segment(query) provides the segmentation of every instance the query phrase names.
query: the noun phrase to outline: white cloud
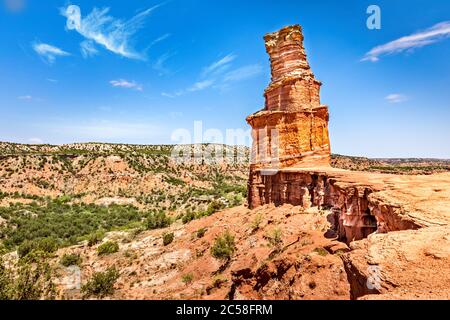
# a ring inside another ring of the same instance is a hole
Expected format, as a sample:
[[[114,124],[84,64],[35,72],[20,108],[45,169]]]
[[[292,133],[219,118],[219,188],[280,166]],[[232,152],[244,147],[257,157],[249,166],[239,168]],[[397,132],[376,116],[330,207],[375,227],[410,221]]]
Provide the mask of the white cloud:
[[[95,8],[86,16],[82,19],[80,6],[74,5],[70,5],[61,10],[61,14],[67,18],[66,26],[68,30],[75,30],[88,40],[90,40],[114,53],[127,58],[136,59],[144,59],[143,55],[139,53],[129,44],[132,37],[142,26],[147,16],[162,4],[159,4],[152,7],[139,13],[127,21],[125,21],[109,16],[109,8],[99,9]]]
[[[165,97],[172,98],[176,97],[175,96],[174,94],[170,94],[165,92],[162,92],[161,95]]]
[[[34,43],[32,46],[36,53],[38,54],[43,58],[50,64],[54,62],[58,56],[68,56],[71,54],[59,48],[45,43]]]
[[[47,78],[46,80],[53,83],[58,83],[58,80],[50,78]]]
[[[224,77],[224,81],[226,82],[231,81],[238,81],[248,79],[262,73],[262,67],[259,65],[247,65],[249,66],[244,66],[242,67],[227,73]]]
[[[143,87],[142,85],[135,82],[136,81],[131,81],[131,82],[124,79],[120,79],[116,80],[111,80],[110,83],[113,87],[119,87],[123,88],[132,89],[139,91],[143,91]]]
[[[23,96],[16,97],[20,100],[29,101],[33,100],[33,97],[30,95],[25,95]]]
[[[88,58],[98,54],[98,50],[95,48],[94,43],[95,42],[87,40],[80,43],[80,49],[81,53],[84,58]]]
[[[31,137],[28,141],[30,142],[28,143],[35,144],[43,144],[43,140],[39,138],[35,137],[32,138]]]
[[[390,94],[384,98],[384,99],[390,103],[400,103],[408,100],[408,99],[405,95],[396,93],[392,93],[394,94]]]
[[[220,73],[224,71],[228,68],[229,68],[231,62],[237,58],[237,56],[233,54],[229,54],[224,57],[208,66],[203,69],[202,76],[204,77],[212,73]]]
[[[373,48],[365,54],[361,61],[369,61],[374,62],[378,61],[381,56],[403,52],[426,46],[443,40],[446,38],[450,37],[450,21],[444,21],[433,26],[423,31],[412,34]]]
[[[165,40],[171,36],[170,32],[165,34],[159,37],[153,41],[151,43],[149,47],[150,47],[164,40]]]
[[[208,88],[214,84],[214,80],[203,80],[205,81],[200,81],[193,84],[191,87],[186,90],[190,92],[200,91],[205,89]]]
[[[159,57],[157,59],[152,65],[152,68],[160,73],[158,74],[161,75],[165,75],[171,72],[169,70],[165,65],[165,62],[170,58],[176,54],[177,53],[170,53],[168,52],[163,54]]]

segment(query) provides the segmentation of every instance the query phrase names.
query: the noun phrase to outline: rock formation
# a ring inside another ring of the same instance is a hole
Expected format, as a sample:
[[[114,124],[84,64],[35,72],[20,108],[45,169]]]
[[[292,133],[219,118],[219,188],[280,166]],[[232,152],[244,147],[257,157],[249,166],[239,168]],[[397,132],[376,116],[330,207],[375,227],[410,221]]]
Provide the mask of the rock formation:
[[[264,109],[247,117],[247,121],[252,127],[253,142],[252,151],[252,169],[293,167],[330,166],[330,148],[328,130],[328,107],[320,104],[320,90],[321,82],[315,79],[307,60],[303,44],[302,28],[298,25],[285,27],[277,32],[267,34],[264,38],[267,51],[270,57],[272,80],[265,92],[265,105]]]
[[[288,168],[321,167],[330,165],[330,146],[328,130],[328,107],[320,104],[320,90],[321,82],[315,79],[307,60],[303,44],[302,28],[298,25],[294,25],[283,28],[276,32],[267,34],[264,38],[267,51],[270,57],[272,80],[265,92],[265,108],[247,117],[247,121],[252,127],[252,135],[253,139],[249,186],[249,204],[251,208],[255,207],[266,202],[264,198],[270,197],[265,191],[264,176],[273,174],[273,170]]]

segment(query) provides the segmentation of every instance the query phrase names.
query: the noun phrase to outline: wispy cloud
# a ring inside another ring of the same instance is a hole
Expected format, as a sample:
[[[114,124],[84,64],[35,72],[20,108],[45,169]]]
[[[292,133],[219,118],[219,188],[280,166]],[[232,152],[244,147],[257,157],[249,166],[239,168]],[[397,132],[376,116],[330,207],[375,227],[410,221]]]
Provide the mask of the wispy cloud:
[[[58,83],[58,80],[50,78],[47,78],[46,80],[53,83]]]
[[[201,91],[211,87],[219,90],[223,92],[227,91],[229,89],[232,82],[240,81],[248,79],[258,75],[262,73],[262,67],[258,64],[243,66],[234,70],[224,73],[231,65],[231,62],[235,60],[237,56],[229,53],[228,55],[202,69],[200,76],[201,80],[196,82],[188,88],[172,93],[162,92],[161,95],[165,97],[172,98],[183,95],[187,93]]]
[[[80,49],[81,53],[84,58],[88,58],[98,54],[98,50],[96,49],[93,41],[87,40],[80,43]]]
[[[32,46],[35,52],[49,63],[53,63],[56,59],[56,57],[68,56],[71,54],[57,47],[44,43],[33,43]]]
[[[130,41],[133,36],[143,26],[145,19],[149,16],[151,12],[161,6],[161,3],[139,13],[127,21],[115,18],[108,15],[110,8],[105,8],[101,9],[95,8],[86,16],[82,18],[80,6],[74,5],[70,5],[61,10],[61,14],[67,18],[67,29],[76,31],[88,40],[101,46],[114,53],[127,58],[134,59],[144,59],[143,54],[139,53],[130,45]]]
[[[365,54],[361,61],[368,61],[375,62],[379,60],[381,56],[404,52],[405,51],[409,51],[432,44],[450,37],[450,21],[444,21],[433,26],[425,30],[398,39],[379,46],[375,47]]]
[[[195,83],[190,87],[187,90],[187,91],[192,92],[200,91],[210,87],[214,84],[214,80],[203,80],[205,81],[200,81]]]
[[[132,89],[139,91],[143,91],[143,86],[134,81],[131,81],[131,82],[124,79],[120,79],[116,80],[111,80],[110,83],[113,87],[119,87],[123,88]]]
[[[256,64],[254,65],[250,65],[241,67],[235,70],[231,71],[226,74],[225,73],[224,80],[225,82],[234,81],[239,81],[248,79],[258,75],[262,73],[262,68],[260,65]]]
[[[33,97],[30,95],[23,95],[25,96],[21,96],[17,97],[17,99],[25,101],[29,101],[33,100]]]
[[[168,59],[177,54],[175,53],[168,52],[163,54],[156,59],[152,65],[152,68],[157,71],[158,71],[159,75],[166,75],[170,73],[170,71],[165,65]]]
[[[228,54],[226,56],[204,68],[202,72],[202,76],[204,77],[210,74],[215,73],[220,73],[224,71],[229,68],[231,64],[230,63],[237,58],[237,56],[233,54]]]
[[[396,93],[392,93],[394,94],[389,94],[389,95],[385,97],[385,100],[390,103],[400,103],[408,100],[408,99],[405,95]]]
[[[160,42],[165,40],[171,36],[170,32],[165,34],[152,41],[149,47],[153,46]]]

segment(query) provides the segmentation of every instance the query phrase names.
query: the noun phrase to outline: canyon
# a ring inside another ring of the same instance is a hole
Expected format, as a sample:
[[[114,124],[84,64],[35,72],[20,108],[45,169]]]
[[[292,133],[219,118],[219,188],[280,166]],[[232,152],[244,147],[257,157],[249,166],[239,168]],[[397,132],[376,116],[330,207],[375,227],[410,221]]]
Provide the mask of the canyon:
[[[315,79],[306,57],[302,27],[294,25],[266,35],[264,39],[270,59],[272,79],[264,94],[266,102],[263,108],[246,118],[252,129],[252,147],[225,146],[229,159],[242,158],[243,162],[207,163],[196,156],[194,162],[178,162],[171,157],[174,146],[79,143],[59,146],[45,145],[28,145],[0,142],[0,280],[13,279],[24,265],[32,270],[38,270],[34,254],[43,254],[38,249],[48,250],[41,260],[50,265],[51,277],[44,279],[38,274],[32,284],[50,280],[57,286],[57,299],[225,299],[234,300],[257,299],[329,299],[338,300],[361,299],[450,299],[450,161],[431,159],[371,159],[331,154],[328,107],[320,102],[321,82]],[[82,287],[112,268],[118,272],[109,291],[86,296]],[[188,150],[211,150],[215,145],[187,145]],[[7,295],[16,290],[13,280]],[[3,277],[8,268],[13,276]],[[100,251],[109,245],[110,252]]]

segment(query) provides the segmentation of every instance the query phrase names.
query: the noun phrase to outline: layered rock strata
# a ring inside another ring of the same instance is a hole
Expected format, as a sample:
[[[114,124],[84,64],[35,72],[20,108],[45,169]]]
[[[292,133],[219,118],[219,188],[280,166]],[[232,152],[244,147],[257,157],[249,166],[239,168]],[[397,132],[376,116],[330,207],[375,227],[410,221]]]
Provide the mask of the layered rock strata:
[[[251,169],[272,168],[282,168],[296,166],[330,166],[330,147],[328,129],[328,107],[320,104],[320,90],[321,82],[315,79],[307,60],[303,44],[302,28],[298,25],[286,27],[276,32],[267,34],[264,38],[267,52],[270,56],[272,81],[265,91],[265,108],[247,117],[247,121],[252,127],[252,136],[253,140]]]

